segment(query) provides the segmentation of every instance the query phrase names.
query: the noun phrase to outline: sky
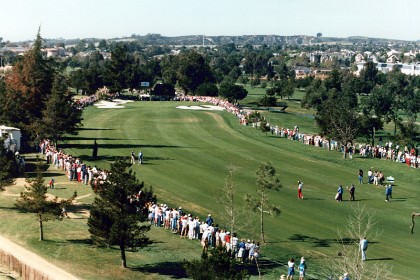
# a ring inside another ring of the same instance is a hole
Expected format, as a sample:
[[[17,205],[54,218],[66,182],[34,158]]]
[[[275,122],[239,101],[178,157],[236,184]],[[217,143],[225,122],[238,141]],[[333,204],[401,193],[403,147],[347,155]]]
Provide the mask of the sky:
[[[234,36],[241,35],[306,35],[315,36],[319,31],[326,37],[365,36],[379,38],[413,40],[420,40],[420,0],[414,0],[255,0],[214,0],[208,1],[194,0],[45,0],[0,0],[0,37],[13,42],[35,39],[39,26],[43,38],[62,38],[67,39],[128,37],[133,34],[140,35],[155,33],[164,36],[199,35],[215,36],[220,35]]]

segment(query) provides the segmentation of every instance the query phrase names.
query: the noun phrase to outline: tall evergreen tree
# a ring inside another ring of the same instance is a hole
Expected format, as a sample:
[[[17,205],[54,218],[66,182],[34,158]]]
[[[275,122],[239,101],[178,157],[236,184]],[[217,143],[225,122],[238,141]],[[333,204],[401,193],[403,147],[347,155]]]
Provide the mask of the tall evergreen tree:
[[[100,246],[112,246],[114,245],[119,246],[123,268],[127,267],[126,260],[126,251],[128,247],[133,249],[147,245],[148,238],[144,235],[151,227],[143,222],[147,221],[148,211],[145,204],[155,199],[151,190],[143,190],[144,182],[140,183],[131,169],[128,168],[132,165],[123,160],[117,160],[111,167],[110,173],[107,179],[96,191],[98,195],[95,199],[91,209],[90,216],[88,220],[89,232],[94,243]]]
[[[63,134],[77,134],[77,129],[81,124],[82,116],[81,118],[82,111],[78,109],[73,105],[72,96],[73,96],[68,89],[66,81],[64,77],[60,75],[56,75],[53,86],[52,93],[45,103],[46,105],[42,112],[43,119],[42,117],[41,125],[37,126],[37,132],[40,137],[50,139],[57,146],[58,141]]]
[[[27,192],[21,192],[19,197],[16,202],[15,206],[25,212],[30,212],[35,213],[39,224],[39,241],[44,241],[44,235],[43,222],[45,222],[53,219],[62,220],[64,215],[63,211],[63,207],[69,205],[76,196],[76,191],[70,199],[59,201],[58,196],[51,200],[47,199],[47,192],[48,188],[43,177],[41,167],[42,163],[38,162],[36,172],[36,179],[26,179],[29,186],[25,186]]]
[[[42,39],[39,30],[37,37],[31,49],[15,64],[11,73],[6,78],[6,89],[0,105],[0,111],[7,123],[17,126],[23,130],[23,137],[34,136],[34,131],[33,129],[42,117],[42,110],[45,106],[44,102],[51,92],[52,84],[54,73],[54,65],[50,60],[44,59],[42,51]]]
[[[124,89],[128,88],[129,83],[132,78],[131,74],[133,69],[132,65],[134,61],[133,55],[130,53],[128,48],[126,44],[117,44],[111,52],[111,58],[105,65],[104,74],[104,80],[107,85],[112,92],[120,92]]]

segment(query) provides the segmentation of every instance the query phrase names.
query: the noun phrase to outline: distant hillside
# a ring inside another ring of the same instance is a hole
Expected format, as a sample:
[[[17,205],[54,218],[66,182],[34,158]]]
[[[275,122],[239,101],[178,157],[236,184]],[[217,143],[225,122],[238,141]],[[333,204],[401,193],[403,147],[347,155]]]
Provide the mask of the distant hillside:
[[[336,43],[345,44],[363,44],[361,43],[370,44],[405,44],[409,42],[410,41],[400,40],[391,39],[379,38],[375,38],[359,36],[353,36],[345,38],[333,37],[328,37],[314,38],[311,43],[320,44]]]
[[[253,45],[285,45],[283,44],[296,45],[309,44],[313,36],[304,36],[300,35],[292,36],[266,35],[253,35],[231,36],[210,36],[196,35],[172,37],[167,37],[156,34],[150,34],[145,36],[135,36],[131,37],[150,44],[165,45],[202,45],[204,40],[204,45],[222,45],[232,43],[236,45],[244,45],[248,44]]]
[[[286,36],[274,35],[252,35],[230,36],[213,36],[193,35],[169,37],[158,34],[148,34],[143,36],[137,35],[133,35],[129,37],[125,37],[106,39],[109,41],[139,41],[149,45],[204,45],[223,45],[231,43],[241,46],[248,44],[253,45],[300,45],[323,44],[359,44],[363,43],[368,44],[407,44],[409,41],[398,40],[357,36],[345,38],[331,37],[319,37],[303,35]],[[76,43],[82,39],[46,39],[47,42],[51,44],[55,44],[59,42],[65,43],[65,45],[78,44]],[[98,42],[103,38],[84,38],[88,43],[89,41]]]

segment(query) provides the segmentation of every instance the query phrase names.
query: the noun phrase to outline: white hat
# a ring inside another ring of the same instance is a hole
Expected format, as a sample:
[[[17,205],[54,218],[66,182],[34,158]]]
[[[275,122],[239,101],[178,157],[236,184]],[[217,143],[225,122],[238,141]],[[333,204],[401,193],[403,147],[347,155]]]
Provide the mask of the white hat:
[[[229,231],[225,233],[229,235],[231,233]]]
[[[350,275],[348,273],[344,273],[345,278],[346,277]]]
[[[211,215],[212,214],[208,214],[209,218]]]

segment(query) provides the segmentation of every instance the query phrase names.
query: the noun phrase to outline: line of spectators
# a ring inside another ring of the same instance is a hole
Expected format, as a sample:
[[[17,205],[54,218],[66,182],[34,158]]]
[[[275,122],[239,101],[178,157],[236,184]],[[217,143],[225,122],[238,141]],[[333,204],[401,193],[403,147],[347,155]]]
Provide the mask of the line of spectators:
[[[242,263],[246,262],[251,263],[255,262],[259,258],[260,252],[260,247],[259,243],[248,239],[239,239],[236,233],[232,233],[225,229],[221,229],[217,223],[216,225],[210,213],[205,220],[200,220],[199,216],[195,216],[185,213],[182,208],[170,207],[165,204],[159,204],[150,202],[148,206],[149,217],[149,223],[158,227],[162,227],[167,230],[171,230],[173,234],[178,234],[182,238],[193,240],[199,240],[205,252],[210,247],[215,247],[222,246],[231,256],[236,258]]]
[[[92,95],[84,97],[83,97],[79,99],[74,101],[74,105],[80,110],[81,110],[86,107],[89,106],[93,105],[98,99],[96,95]]]
[[[386,142],[385,146],[379,145],[375,146],[359,144],[360,155],[363,157],[369,157],[381,159],[386,160],[390,160],[401,163],[405,164],[414,168],[418,168],[420,161],[420,155],[418,152],[418,150],[413,147],[410,148],[406,146],[402,148],[398,144],[393,147],[393,142]]]
[[[274,125],[267,124],[270,128],[271,133],[279,137],[297,141],[307,145],[311,145],[329,150],[334,150],[342,152],[345,157],[352,159],[353,155],[357,153],[356,146],[354,145],[342,145],[337,141],[333,139],[330,140],[319,135],[307,134],[300,132],[297,125],[293,129],[281,127]],[[390,160],[397,162],[403,163],[414,168],[419,168],[420,156],[417,149],[413,147],[410,148],[406,146],[403,149],[397,145],[393,149],[392,142],[387,142],[384,147],[380,142],[377,146],[372,146],[365,144],[357,144],[359,153],[363,157],[369,157]],[[188,101],[195,101],[208,103],[225,108],[227,111],[232,113],[239,118],[240,123],[247,126],[249,123],[248,117],[252,112],[249,110],[242,110],[236,105],[217,97],[195,96],[186,96],[181,100]],[[260,124],[252,124],[254,127]]]
[[[49,140],[45,139],[40,142],[39,147],[39,152],[44,155],[46,160],[47,164],[54,164],[56,168],[66,172],[67,178],[71,181],[76,181],[82,183],[86,185],[92,185],[95,191],[103,181],[107,179],[108,174],[108,170],[102,170],[94,166],[89,166],[84,163],[80,158],[74,157],[65,153],[61,150],[57,150],[55,146],[49,141]]]

